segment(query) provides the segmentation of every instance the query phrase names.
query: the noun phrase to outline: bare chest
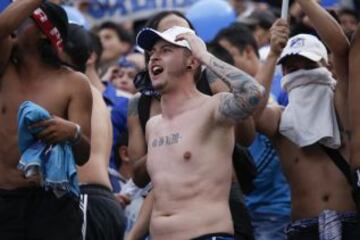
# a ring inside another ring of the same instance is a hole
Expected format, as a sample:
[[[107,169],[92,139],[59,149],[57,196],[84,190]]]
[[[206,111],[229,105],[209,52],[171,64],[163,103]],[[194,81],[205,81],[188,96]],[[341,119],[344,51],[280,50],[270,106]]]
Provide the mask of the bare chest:
[[[301,181],[301,185],[311,185],[312,182],[322,183],[325,184],[330,179],[334,179],[343,178],[342,174],[333,162],[321,147],[315,145],[303,148],[298,147],[290,141],[284,138],[278,142],[277,147],[284,170],[290,182],[297,184]]]
[[[189,115],[179,117],[175,120],[168,121],[163,120],[159,121],[149,133],[148,138],[148,167],[153,170],[160,168],[173,169],[179,169],[180,166],[186,168],[188,167],[197,165],[200,154],[207,143],[206,142],[207,135],[209,131],[207,131],[207,124],[205,119],[197,119]]]
[[[16,154],[15,158],[18,158],[17,141],[17,115],[19,107],[24,101],[31,101],[41,106],[47,110],[52,114],[62,117],[66,117],[66,110],[68,102],[68,97],[61,90],[55,82],[52,85],[51,80],[31,83],[23,81],[15,74],[8,74],[3,76],[1,80],[0,97],[0,139],[4,140],[0,146],[0,159],[5,157],[7,158]]]

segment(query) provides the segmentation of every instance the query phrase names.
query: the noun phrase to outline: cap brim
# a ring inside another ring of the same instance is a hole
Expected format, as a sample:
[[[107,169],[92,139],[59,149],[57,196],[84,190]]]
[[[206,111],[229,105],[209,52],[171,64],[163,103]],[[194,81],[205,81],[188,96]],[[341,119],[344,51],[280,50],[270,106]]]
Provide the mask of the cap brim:
[[[318,55],[310,52],[306,52],[305,51],[301,52],[293,52],[287,53],[280,57],[277,63],[278,64],[282,64],[286,58],[288,58],[290,56],[301,56],[312,61],[317,62],[321,60],[321,56]]]
[[[150,51],[155,43],[160,39],[162,39],[162,37],[160,37],[160,33],[152,29],[147,28],[140,31],[136,38],[136,42],[138,46],[147,51]]]
[[[189,49],[191,52],[191,49],[187,41],[183,40],[177,42],[171,39],[169,39],[165,36],[162,33],[150,28],[146,28],[140,31],[136,38],[136,42],[138,46],[147,51],[150,51],[158,40],[162,39],[163,40],[179,47],[183,47]]]

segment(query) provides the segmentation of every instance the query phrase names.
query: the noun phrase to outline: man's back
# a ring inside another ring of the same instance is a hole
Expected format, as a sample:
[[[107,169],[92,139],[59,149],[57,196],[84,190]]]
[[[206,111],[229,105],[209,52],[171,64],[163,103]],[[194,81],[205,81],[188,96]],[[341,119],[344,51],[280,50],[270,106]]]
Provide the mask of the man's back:
[[[231,181],[232,165],[231,159],[234,142],[233,126],[218,126],[213,122],[211,98],[202,94],[189,101],[183,111],[171,119],[165,118],[161,115],[155,116],[147,124],[148,147],[148,170],[154,186],[155,202],[151,223],[151,231],[154,238],[169,239],[187,239],[214,232],[223,232],[232,233],[232,226],[231,217],[228,205],[228,199]],[[194,120],[194,116],[199,116]],[[221,221],[218,219],[227,219]]]

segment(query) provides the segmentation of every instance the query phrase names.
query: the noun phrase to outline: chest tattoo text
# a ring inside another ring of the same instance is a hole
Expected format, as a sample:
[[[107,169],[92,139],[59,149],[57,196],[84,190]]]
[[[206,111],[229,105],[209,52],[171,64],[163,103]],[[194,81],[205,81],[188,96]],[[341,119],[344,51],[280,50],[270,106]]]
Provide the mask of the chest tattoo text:
[[[181,138],[181,137],[180,133],[171,133],[171,134],[164,136],[157,137],[152,140],[151,145],[153,148],[157,147],[173,145],[173,144],[177,144]]]

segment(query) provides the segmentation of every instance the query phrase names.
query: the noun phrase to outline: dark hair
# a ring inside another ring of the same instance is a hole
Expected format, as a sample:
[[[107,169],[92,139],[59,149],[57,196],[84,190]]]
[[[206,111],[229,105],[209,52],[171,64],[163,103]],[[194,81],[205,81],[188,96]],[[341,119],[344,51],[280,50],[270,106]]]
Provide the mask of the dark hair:
[[[209,52],[213,54],[214,56],[227,63],[231,65],[234,65],[234,60],[230,53],[217,42],[212,42],[208,44],[207,43],[207,48]]]
[[[255,53],[259,58],[258,47],[257,43],[252,33],[249,28],[240,23],[233,23],[228,27],[221,30],[216,36],[214,41],[219,42],[223,39],[225,39],[235,47],[242,53],[248,45],[249,46],[254,50]]]
[[[56,51],[48,39],[40,39],[38,42],[38,51],[39,49],[41,59],[44,63],[56,68],[60,68],[63,64],[63,63],[60,59]]]
[[[115,145],[114,150],[115,165],[116,165],[119,169],[122,164],[122,160],[119,153],[120,147],[124,146],[128,146],[128,140],[129,136],[127,128],[126,130],[125,128],[123,132],[122,132],[118,141]]]
[[[356,11],[346,8],[343,8],[338,11],[338,16],[341,17],[343,15],[350,15],[354,17],[358,22],[359,20],[358,16],[356,12]]]
[[[103,46],[102,46],[100,38],[95,33],[91,32],[89,32],[90,36],[92,52],[90,53],[94,53],[93,52],[97,55],[96,63],[95,61],[95,67],[98,69],[100,65],[101,57],[101,56],[103,52]]]
[[[181,18],[182,18],[189,24],[190,28],[194,30],[194,28],[192,24],[186,17],[184,14],[178,11],[174,10],[171,10],[167,11],[163,11],[153,16],[146,22],[145,27],[156,29],[157,29],[160,22],[165,18],[170,15],[175,15]]]
[[[64,9],[57,5],[50,2],[43,2],[39,7],[44,11],[47,16],[49,20],[59,31],[63,41],[66,45],[67,38],[68,24],[68,20],[67,15]],[[55,67],[59,67],[63,64],[59,58],[58,54],[54,48],[53,48],[49,39],[41,39],[38,43],[38,47],[40,54],[41,58],[43,62],[51,66]]]
[[[118,36],[119,40],[129,43],[132,45],[134,44],[134,38],[132,34],[120,25],[110,21],[109,21],[102,23],[97,29],[97,31],[100,31],[106,29],[110,29],[116,32],[117,36]]]
[[[69,24],[68,33],[68,41],[66,42],[64,50],[71,58],[73,63],[73,67],[78,71],[85,72],[86,68],[86,63],[92,52],[92,46],[91,37],[88,31],[81,26],[76,24]]]

